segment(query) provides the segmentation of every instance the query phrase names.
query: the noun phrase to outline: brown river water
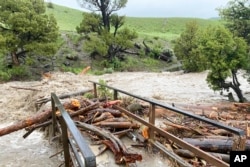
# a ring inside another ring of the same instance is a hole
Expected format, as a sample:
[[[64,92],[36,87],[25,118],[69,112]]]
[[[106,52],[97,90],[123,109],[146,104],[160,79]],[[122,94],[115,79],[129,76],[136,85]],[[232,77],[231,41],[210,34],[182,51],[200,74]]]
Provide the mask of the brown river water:
[[[83,75],[77,75],[70,73],[52,73],[51,78],[42,78],[41,81],[23,82],[10,82],[0,84],[0,128],[33,115],[36,111],[35,106],[35,102],[38,98],[45,97],[50,97],[51,92],[58,94],[56,95],[92,88],[92,84],[88,82],[89,80],[98,81],[102,79],[106,81],[108,85],[115,87],[134,94],[149,98],[160,97],[161,101],[166,103],[199,104],[216,103],[226,101],[228,97],[221,96],[219,92],[215,92],[209,88],[206,82],[206,78],[207,72],[197,73],[191,73],[185,74],[181,72],[167,72],[157,73],[135,72],[131,73],[127,72],[121,73],[106,74],[101,76]],[[50,157],[62,149],[54,143],[50,143],[44,136],[44,133],[36,130],[24,140],[22,136],[26,133],[24,129],[4,136],[0,137],[0,167],[58,167],[63,161],[62,155],[58,155],[51,158]],[[143,161],[136,164],[136,166],[142,166],[159,167],[171,166],[168,160],[164,159],[159,155],[151,154],[142,149],[132,150],[143,155]],[[113,163],[113,155],[108,151],[97,159],[97,166],[102,167],[118,166]],[[250,85],[242,75],[239,80],[242,85],[241,88],[245,96],[250,100]],[[27,88],[32,88],[37,90],[18,89],[14,87]]]

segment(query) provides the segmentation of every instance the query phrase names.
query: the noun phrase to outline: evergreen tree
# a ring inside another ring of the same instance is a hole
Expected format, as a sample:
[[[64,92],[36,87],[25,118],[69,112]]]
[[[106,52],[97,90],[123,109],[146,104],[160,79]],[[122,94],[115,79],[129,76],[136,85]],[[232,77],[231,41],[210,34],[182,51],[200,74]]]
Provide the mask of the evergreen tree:
[[[199,34],[199,27],[196,21],[191,21],[186,24],[186,27],[183,33],[182,32],[180,36],[175,42],[174,47],[174,51],[176,56],[182,63],[182,68],[187,72],[197,72],[206,69],[206,61],[204,60],[204,56],[200,53],[198,49],[199,43],[198,44]]]
[[[225,8],[219,9],[220,15],[226,22],[226,27],[229,28],[232,33],[237,36],[242,37],[250,44],[250,4],[249,0],[231,0],[227,5]]]
[[[49,16],[45,14],[45,5],[43,0],[24,0],[20,1],[6,0],[2,0],[0,3],[1,12],[0,13],[0,36],[2,39],[3,45],[1,45],[11,56],[12,61],[12,65],[17,66],[21,64],[21,58],[24,59],[31,55],[34,56],[46,56],[53,55],[56,51],[56,47],[55,43],[58,37],[58,29],[56,21],[53,16]]]
[[[236,94],[240,102],[244,102],[245,99],[240,88],[240,83],[238,79],[238,70],[243,69],[248,65],[247,60],[249,60],[249,55],[247,51],[248,49],[247,44],[243,38],[233,36],[233,35],[230,31],[223,27],[208,27],[204,32],[199,38],[199,49],[202,54],[206,57],[207,62],[209,65],[209,73],[207,77],[207,81],[209,85],[212,89],[216,91],[220,91],[232,89]]]

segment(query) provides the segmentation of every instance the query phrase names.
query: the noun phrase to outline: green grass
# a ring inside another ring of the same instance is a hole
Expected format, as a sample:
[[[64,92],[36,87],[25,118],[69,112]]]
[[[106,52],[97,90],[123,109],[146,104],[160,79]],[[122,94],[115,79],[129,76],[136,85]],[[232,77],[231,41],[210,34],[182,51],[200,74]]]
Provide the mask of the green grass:
[[[219,20],[211,19],[190,18],[145,18],[127,17],[125,26],[129,27],[134,30],[138,32],[139,36],[150,37],[156,37],[157,36],[164,39],[170,40],[174,39],[179,36],[180,33],[184,31],[186,23],[194,20],[202,27],[206,27],[210,25],[219,25],[223,23]]]
[[[65,7],[64,6],[60,6],[55,4],[53,4],[53,8],[47,8],[46,11],[47,14],[53,14],[55,17],[57,21],[57,23],[61,31],[76,31],[76,26],[80,25],[80,21],[81,22],[83,18],[82,11]]]
[[[217,19],[211,19],[189,18],[150,18],[126,17],[126,19],[125,26],[126,26],[138,32],[140,38],[153,37],[159,37],[166,40],[170,40],[174,39],[179,36],[179,35],[185,28],[185,24],[190,21],[196,20],[198,24],[202,27],[205,27],[209,25],[218,25],[222,24],[221,20]],[[53,4],[54,8],[47,8],[47,13],[49,14],[53,14],[55,17],[59,26],[61,31],[76,31],[76,26],[78,26],[82,20],[83,18],[82,14],[83,12],[79,10],[69,8]]]

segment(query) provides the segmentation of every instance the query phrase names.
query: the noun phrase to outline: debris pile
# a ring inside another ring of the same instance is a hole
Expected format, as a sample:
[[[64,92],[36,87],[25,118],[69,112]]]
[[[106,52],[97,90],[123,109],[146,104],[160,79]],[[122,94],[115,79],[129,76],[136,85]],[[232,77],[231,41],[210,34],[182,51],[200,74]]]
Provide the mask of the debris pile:
[[[150,138],[148,127],[139,123],[120,111],[112,107],[115,105],[119,105],[135,114],[148,119],[149,105],[139,101],[131,103],[125,99],[117,100],[111,100],[96,98],[91,99],[76,95],[82,94],[91,91],[87,90],[79,93],[59,97],[68,99],[63,100],[63,106],[75,123],[78,128],[83,132],[88,134],[93,143],[103,145],[97,156],[103,153],[107,148],[113,152],[116,164],[129,164],[137,161],[141,161],[143,157],[139,154],[129,152],[125,145],[120,139],[122,136],[127,135],[133,140],[137,140],[141,143],[133,145],[137,147],[147,147],[147,139]],[[210,125],[176,113],[167,109],[155,107],[155,115],[158,122],[158,126],[162,129],[180,138],[184,141],[193,145],[226,162],[229,163],[229,152],[233,149],[236,138],[233,133],[215,127]],[[245,130],[246,134],[245,146],[246,150],[250,151],[250,140],[248,140],[250,135],[249,125],[250,113],[250,103],[225,103],[227,104],[205,105],[193,105],[175,104],[174,106],[190,112],[194,114],[203,116],[225,124]],[[0,129],[0,136],[25,128],[27,132],[23,137],[25,138],[37,128],[44,127],[52,124],[52,109],[50,105],[48,108],[42,108],[45,103],[50,104],[50,98],[42,98],[37,100],[37,106],[41,107],[34,116],[18,122],[14,124]],[[187,162],[195,166],[210,166],[203,159],[191,152],[182,148],[171,140],[163,137],[155,132],[154,143],[159,143],[165,146],[167,150],[173,152],[176,158],[180,156]],[[55,117],[60,118],[61,116],[58,110]],[[72,98],[73,95],[77,97]]]

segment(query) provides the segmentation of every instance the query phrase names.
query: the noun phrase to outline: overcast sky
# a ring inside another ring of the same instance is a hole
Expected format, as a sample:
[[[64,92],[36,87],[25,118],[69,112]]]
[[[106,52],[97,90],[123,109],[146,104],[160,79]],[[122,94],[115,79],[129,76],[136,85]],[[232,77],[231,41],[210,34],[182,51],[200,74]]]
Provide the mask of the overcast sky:
[[[125,8],[120,11],[119,14],[128,16],[143,17],[188,17],[205,18],[218,17],[218,11],[216,11],[216,7],[217,8],[225,7],[226,5],[230,0],[128,0],[128,2]],[[78,4],[76,0],[46,0],[44,1],[50,2],[64,6],[68,6],[68,7],[77,9],[81,9]]]

